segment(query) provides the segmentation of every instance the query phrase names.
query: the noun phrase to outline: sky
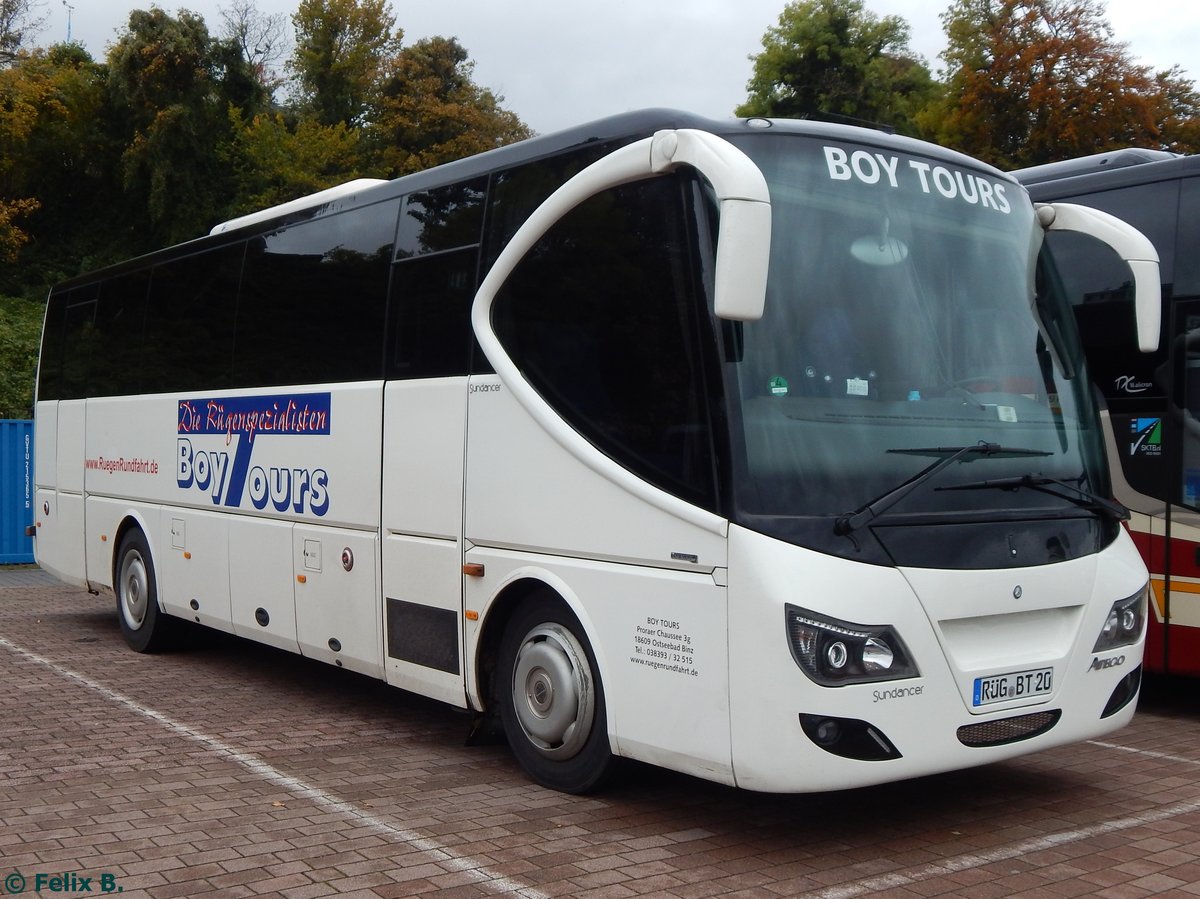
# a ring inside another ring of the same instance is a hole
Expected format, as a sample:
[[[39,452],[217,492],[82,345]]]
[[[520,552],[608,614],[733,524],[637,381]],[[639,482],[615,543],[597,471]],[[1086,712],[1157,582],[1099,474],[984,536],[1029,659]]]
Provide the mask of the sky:
[[[523,0],[511,3],[494,0],[420,0],[408,4],[392,0],[392,7],[406,44],[435,35],[456,37],[475,61],[474,80],[504,97],[504,104],[536,132],[544,134],[612,114],[648,107],[673,107],[716,118],[727,118],[747,96],[746,85],[753,69],[750,57],[760,51],[763,33],[776,22],[787,0]],[[1191,80],[1200,81],[1200,5],[1194,0],[1108,0],[1107,11],[1116,39],[1127,44],[1133,58],[1158,70],[1180,65]],[[40,0],[47,23],[35,43],[45,45],[66,40],[68,33],[99,59],[127,21],[130,9],[148,7],[151,0]],[[910,47],[937,73],[945,40],[939,17],[951,0],[866,0],[866,8],[878,16],[899,15],[911,25]],[[220,10],[229,0],[159,0],[157,5],[173,14],[182,7],[202,15],[213,33],[221,32]],[[256,0],[262,12],[292,14],[299,0]]]

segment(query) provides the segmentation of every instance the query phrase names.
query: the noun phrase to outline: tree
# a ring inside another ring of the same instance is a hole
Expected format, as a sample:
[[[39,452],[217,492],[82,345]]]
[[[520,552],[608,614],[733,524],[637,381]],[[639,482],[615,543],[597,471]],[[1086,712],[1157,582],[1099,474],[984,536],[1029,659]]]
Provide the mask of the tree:
[[[127,236],[131,249],[147,249],[198,236],[225,216],[233,191],[232,177],[222,162],[233,137],[228,115],[228,105],[248,106],[255,95],[245,63],[228,43],[212,39],[202,18],[183,9],[175,18],[158,8],[131,11],[128,27],[108,53],[108,118],[124,148],[122,156]]]
[[[1114,40],[1100,0],[956,0],[942,18],[947,36],[948,91],[944,104],[928,111],[923,121],[938,140],[1003,167],[1026,166],[1133,145],[1169,149],[1200,149],[1194,142],[1200,97],[1178,68],[1156,73],[1132,62],[1125,45]]]
[[[353,126],[361,123],[384,60],[398,52],[402,33],[394,30],[395,20],[387,0],[302,0],[293,18],[296,34],[296,45],[290,67],[296,77],[302,110],[311,115],[322,125],[330,126],[342,123]]]
[[[238,109],[231,108],[229,112],[236,136],[232,160],[238,179],[238,199],[230,213],[235,216],[288,201],[355,178],[358,174],[360,132],[340,122],[330,126],[322,125],[313,119],[301,119],[291,128],[282,113],[262,114],[246,122]]]
[[[533,136],[531,131],[514,113],[501,107],[504,98],[476,84],[472,78],[474,65],[467,52],[455,38],[435,37],[419,41],[387,62],[367,128],[374,153],[373,169],[388,178],[417,171]]]
[[[41,329],[45,308],[43,304],[0,296],[0,418],[30,418],[32,412],[34,384]]]
[[[269,14],[261,12],[254,4],[253,0],[233,0],[231,7],[220,9],[223,25],[222,37],[236,52],[254,78],[270,98],[283,82],[277,70],[286,55],[287,35],[287,18],[283,13]]]
[[[20,247],[28,241],[28,234],[18,225],[18,221],[32,212],[41,204],[32,196],[20,196],[25,187],[19,176],[18,161],[38,120],[39,108],[49,90],[42,79],[29,78],[17,67],[0,70],[0,260],[10,262],[14,260]]]
[[[735,111],[738,116],[825,117],[891,124],[902,133],[916,134],[915,113],[938,95],[939,89],[923,62],[908,51],[909,25],[897,15],[880,18],[866,10],[861,0],[796,0],[785,7],[776,26],[768,29],[762,40],[764,50],[754,58],[754,73],[747,85],[750,98]]]
[[[46,283],[77,272],[80,258],[89,255],[107,236],[94,222],[106,220],[118,193],[113,187],[115,154],[103,130],[104,72],[80,45],[71,43],[22,54],[15,64],[0,73],[0,197],[21,198],[19,227],[14,216],[0,214],[0,245],[7,247],[9,259],[33,235],[37,236],[22,253],[21,264],[0,270],[0,293],[44,295]]]
[[[29,37],[39,31],[44,21],[44,17],[38,16],[35,10],[35,0],[0,0],[0,65],[12,64],[18,57],[19,51],[25,47]]]

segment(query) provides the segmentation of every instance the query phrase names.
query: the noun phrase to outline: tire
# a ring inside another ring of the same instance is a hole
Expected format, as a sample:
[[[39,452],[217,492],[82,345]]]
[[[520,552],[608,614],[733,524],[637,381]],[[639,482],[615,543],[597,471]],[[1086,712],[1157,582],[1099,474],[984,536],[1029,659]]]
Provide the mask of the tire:
[[[161,611],[158,604],[157,581],[152,558],[145,536],[139,528],[133,528],[123,536],[116,559],[114,582],[118,620],[122,634],[127,644],[137,652],[150,653],[167,649],[173,644],[177,633],[177,622]]]
[[[501,719],[511,750],[530,777],[541,785],[564,792],[578,794],[595,790],[608,778],[614,763],[608,740],[606,709],[595,657],[576,619],[562,603],[544,597],[522,605],[506,628],[501,644],[496,683]]]

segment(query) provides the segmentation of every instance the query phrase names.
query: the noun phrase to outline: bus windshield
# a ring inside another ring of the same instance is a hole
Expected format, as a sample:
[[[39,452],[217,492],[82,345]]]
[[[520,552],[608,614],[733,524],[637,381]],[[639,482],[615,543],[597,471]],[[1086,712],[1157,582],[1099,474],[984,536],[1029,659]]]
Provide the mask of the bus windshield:
[[[1082,516],[1104,511],[1084,496],[1110,496],[1101,440],[1073,320],[1046,260],[1039,260],[1043,234],[1025,192],[1014,183],[963,160],[907,155],[863,144],[764,133],[737,141],[768,178],[773,210],[773,236],[765,316],[757,322],[726,326],[727,393],[730,397],[735,511],[762,531],[786,530],[787,517],[829,517],[832,524],[892,493],[881,514],[917,521],[1004,520]],[[896,497],[896,489],[957,452],[958,456]]]

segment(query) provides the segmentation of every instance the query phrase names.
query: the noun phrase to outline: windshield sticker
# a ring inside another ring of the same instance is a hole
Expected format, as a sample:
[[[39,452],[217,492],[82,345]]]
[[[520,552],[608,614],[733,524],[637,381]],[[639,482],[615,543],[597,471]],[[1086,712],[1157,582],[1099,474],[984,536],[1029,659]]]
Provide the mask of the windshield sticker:
[[[251,457],[256,442],[278,436],[329,436],[331,393],[320,393],[179,400],[177,430],[177,436],[176,478],[179,489],[194,489],[210,495],[212,504],[240,508],[248,486],[250,505],[261,511],[270,503],[276,511],[325,515],[329,508],[328,475],[326,469],[288,468],[251,466]],[[228,449],[236,443],[231,460]]]
[[[857,181],[868,185],[885,184],[894,189],[907,188],[918,188],[925,194],[987,208],[1006,215],[1011,213],[1011,205],[1006,195],[1006,185],[974,173],[953,169],[916,159],[910,159],[902,166],[900,157],[862,150],[850,152],[836,146],[824,146],[824,154],[830,179],[836,181]]]
[[[1162,422],[1160,418],[1135,418],[1130,421],[1132,441],[1130,445],[1130,456],[1140,455],[1147,456],[1160,456],[1162,451]]]
[[[789,391],[789,386],[787,380],[781,376],[775,376],[770,379],[768,385],[771,396],[786,396]]]

